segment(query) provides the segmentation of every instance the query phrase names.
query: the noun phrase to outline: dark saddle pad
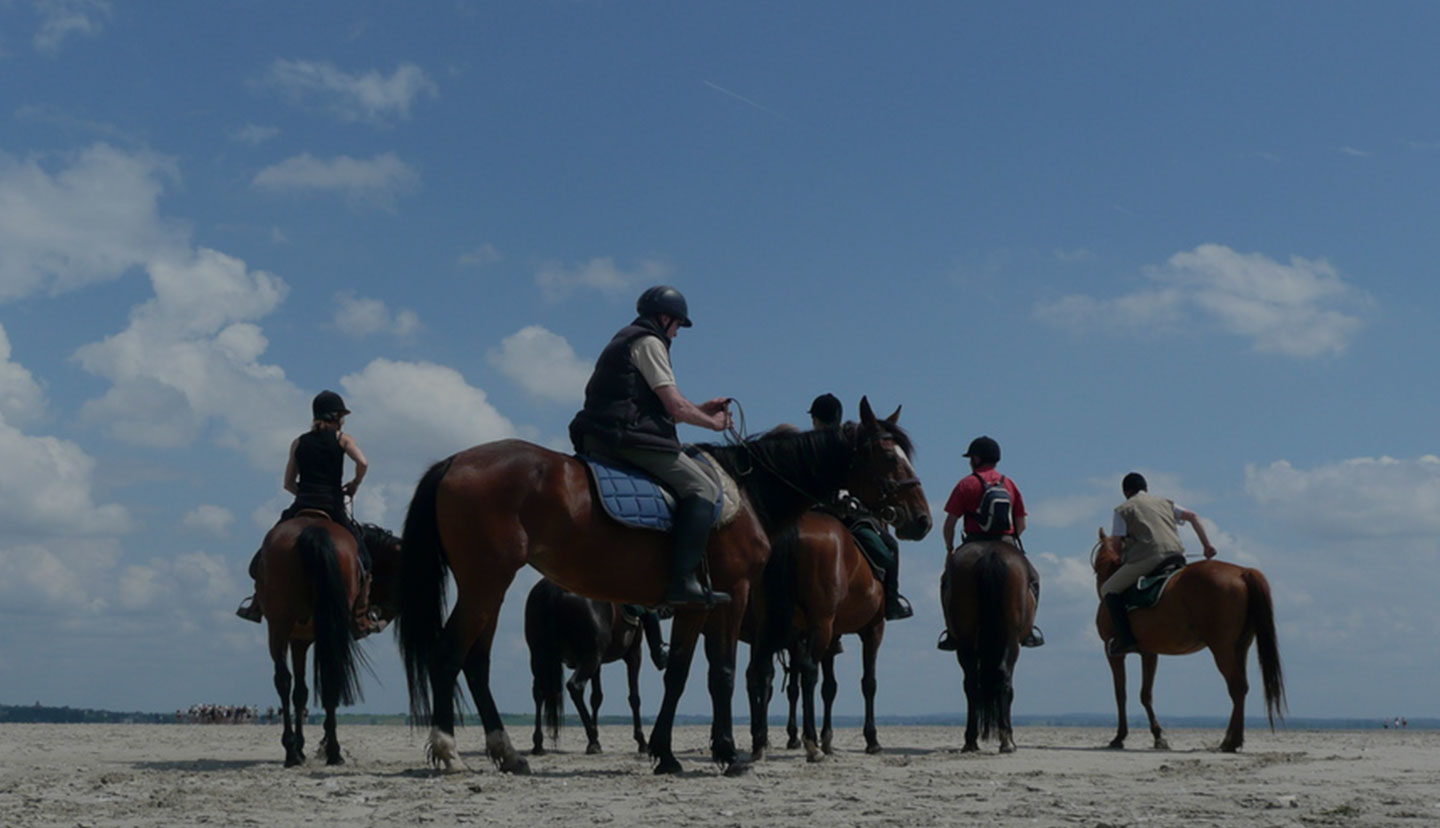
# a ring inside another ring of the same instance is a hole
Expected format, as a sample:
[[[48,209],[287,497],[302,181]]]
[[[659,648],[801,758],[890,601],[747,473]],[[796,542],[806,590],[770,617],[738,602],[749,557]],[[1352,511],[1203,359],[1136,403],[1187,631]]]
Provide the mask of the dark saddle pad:
[[[1159,602],[1170,579],[1185,567],[1186,563],[1184,555],[1172,555],[1164,559],[1155,570],[1139,579],[1136,584],[1124,593],[1124,602],[1127,610],[1145,609],[1153,606]]]
[[[615,466],[587,455],[576,455],[589,469],[600,504],[611,518],[627,526],[669,532],[673,527],[673,511],[675,499],[672,493],[655,478],[636,468]],[[723,504],[723,497],[715,502],[715,519],[720,520]],[[701,456],[701,462],[708,462]]]

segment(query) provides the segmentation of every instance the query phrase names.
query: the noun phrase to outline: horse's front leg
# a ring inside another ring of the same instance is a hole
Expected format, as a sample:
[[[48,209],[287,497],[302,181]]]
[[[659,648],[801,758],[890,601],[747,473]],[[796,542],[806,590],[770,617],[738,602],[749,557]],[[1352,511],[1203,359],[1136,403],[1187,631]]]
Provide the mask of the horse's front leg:
[[[632,713],[633,735],[640,752],[645,752],[648,746],[642,729],[641,712],[641,701],[639,687],[639,676],[642,659],[641,648],[638,643],[627,652],[625,659],[628,683],[628,700]]]
[[[664,677],[665,693],[651,732],[649,746],[655,774],[679,774],[683,768],[674,755],[672,747],[674,719],[680,698],[684,690],[701,627],[706,619],[703,609],[677,612],[672,623],[670,654]]]
[[[1155,676],[1158,663],[1158,655],[1151,653],[1141,653],[1142,671],[1142,684],[1140,694],[1140,700],[1147,714],[1151,732],[1154,739],[1154,748],[1158,750],[1169,750],[1168,741],[1164,738],[1162,729],[1153,708],[1153,689]]]
[[[296,765],[305,762],[303,726],[308,715],[308,689],[305,679],[306,657],[310,643],[296,640],[290,643],[291,662],[294,675],[292,699],[295,717],[295,728],[292,742]]]
[[[1112,673],[1113,688],[1117,709],[1117,733],[1108,746],[1113,749],[1123,749],[1125,740],[1128,735],[1128,727],[1126,711],[1126,676],[1124,656],[1106,656]]]
[[[578,666],[566,683],[566,687],[580,719],[587,738],[586,754],[596,754],[601,752],[598,736],[598,729],[596,719],[598,715],[598,703],[593,714],[587,707],[584,693],[585,687],[598,677],[600,654],[597,652]]]
[[[712,701],[712,735],[711,744],[712,760],[722,767],[726,776],[739,776],[749,771],[750,763],[740,757],[734,742],[732,712],[734,677],[738,646],[739,616],[732,610],[721,610],[721,622],[705,635],[707,660],[709,664],[709,689]]]
[[[790,750],[801,748],[797,713],[800,701],[799,650],[799,644],[790,648],[785,682],[788,702],[787,738],[786,748]]]
[[[824,754],[833,755],[833,724],[832,719],[833,705],[838,692],[838,684],[835,674],[835,657],[832,651],[827,651],[820,661],[821,673],[821,695],[823,707],[820,734],[820,747]]]
[[[815,707],[815,694],[819,669],[811,647],[803,646],[796,651],[801,654],[798,661],[801,689],[801,697],[803,714],[802,741],[808,762],[819,762],[825,757],[820,748],[816,726]]]
[[[865,705],[865,714],[864,733],[867,754],[876,754],[882,752],[875,721],[875,699],[878,687],[876,668],[878,649],[883,638],[884,625],[882,620],[862,634],[862,671],[861,687]]]
[[[768,737],[768,706],[772,692],[774,672],[774,654],[757,643],[750,647],[750,660],[747,669],[747,693],[750,709],[752,744],[751,761],[762,761],[769,746]]]

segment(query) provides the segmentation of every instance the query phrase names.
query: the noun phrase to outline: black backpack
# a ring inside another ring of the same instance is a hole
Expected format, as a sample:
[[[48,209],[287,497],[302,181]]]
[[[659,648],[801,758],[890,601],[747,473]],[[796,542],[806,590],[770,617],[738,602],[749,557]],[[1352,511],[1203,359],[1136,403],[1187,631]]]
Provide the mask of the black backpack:
[[[983,487],[975,517],[980,531],[989,534],[1003,534],[1013,530],[1013,503],[1003,475],[994,483],[985,480],[977,471],[974,475],[980,482]]]

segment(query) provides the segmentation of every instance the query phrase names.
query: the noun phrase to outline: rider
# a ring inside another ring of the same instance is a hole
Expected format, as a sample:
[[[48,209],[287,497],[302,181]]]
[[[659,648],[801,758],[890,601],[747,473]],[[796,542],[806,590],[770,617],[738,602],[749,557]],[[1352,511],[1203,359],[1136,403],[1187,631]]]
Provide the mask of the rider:
[[[865,509],[858,499],[842,490],[832,506],[822,507],[844,523],[866,554],[884,572],[883,583],[885,594],[885,617],[887,621],[902,620],[914,615],[909,600],[898,592],[899,543],[880,520]],[[815,398],[808,412],[815,429],[842,427],[843,407],[839,399],[832,394],[826,393]]]
[[[1026,513],[1023,497],[1014,481],[994,469],[1001,457],[1000,445],[987,435],[973,439],[963,457],[969,458],[971,474],[964,476],[954,487],[945,507],[947,517],[942,531],[947,555],[954,550],[954,531],[956,523],[963,519],[961,544],[985,540],[1001,540],[1016,546],[1026,564],[1030,589],[1038,606],[1039,594],[1039,574],[1025,554],[1020,538],[1026,527]],[[1011,525],[1002,531],[988,532],[982,530],[978,514],[986,486],[1002,483],[1011,501]],[[1043,646],[1044,638],[1039,628],[1032,625],[1031,632],[1020,642],[1023,647]],[[957,646],[946,629],[936,646],[943,651],[954,651]]]
[[[1208,559],[1216,555],[1201,521],[1194,512],[1180,507],[1172,501],[1149,494],[1147,480],[1140,474],[1132,471],[1122,479],[1122,491],[1126,498],[1125,502],[1115,508],[1111,534],[1123,539],[1122,564],[1100,587],[1100,595],[1111,616],[1116,635],[1107,643],[1108,655],[1117,656],[1137,651],[1137,642],[1133,635],[1124,603],[1123,593],[1159,565],[1164,558],[1185,552],[1178,533],[1178,523],[1190,522],[1202,544],[1204,557]]]
[[[312,400],[312,428],[292,441],[283,481],[284,489],[295,495],[295,501],[281,514],[280,521],[288,520],[302,510],[320,510],[354,534],[368,589],[369,554],[358,530],[345,510],[344,497],[353,497],[368,470],[368,463],[355,438],[342,430],[345,416],[350,413],[340,395],[325,389]],[[257,579],[256,592],[242,603],[236,612],[238,616],[259,623],[263,614],[258,600],[259,584]],[[344,459],[347,455],[355,463],[355,474],[352,480],[342,485]],[[250,577],[256,578],[259,554],[258,550],[249,565]]]
[[[608,462],[639,467],[672,488],[678,500],[673,515],[674,551],[664,601],[669,604],[727,603],[729,595],[702,587],[695,573],[705,554],[720,489],[696,460],[685,454],[676,434],[677,421],[721,431],[731,424],[727,398],[715,398],[696,406],[678,391],[670,359],[670,347],[680,328],[692,326],[685,297],[673,287],[662,285],[646,289],[637,300],[637,318],[617,333],[601,353],[585,390],[585,404],[570,423],[570,435],[577,451]]]

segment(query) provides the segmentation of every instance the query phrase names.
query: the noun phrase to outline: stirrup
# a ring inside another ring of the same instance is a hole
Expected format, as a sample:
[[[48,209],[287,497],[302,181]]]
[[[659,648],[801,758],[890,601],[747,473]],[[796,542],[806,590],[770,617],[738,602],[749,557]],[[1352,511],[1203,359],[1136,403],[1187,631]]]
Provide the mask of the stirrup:
[[[908,619],[914,615],[914,611],[909,601],[903,596],[897,593],[892,602],[887,602],[885,617],[887,621],[894,621]]]
[[[1022,639],[1020,643],[1022,647],[1027,647],[1031,648],[1043,646],[1045,642],[1043,633],[1038,626],[1032,625],[1030,633]]]
[[[679,607],[700,604],[709,609],[730,603],[731,597],[728,593],[715,591],[708,588],[703,588],[702,592],[698,594],[686,591],[681,594],[667,594],[662,605],[674,609]]]
[[[1111,638],[1107,643],[1106,651],[1108,656],[1117,657],[1132,653],[1139,652],[1138,642],[1132,638],[1127,641],[1122,640],[1117,636]]]
[[[958,645],[951,637],[948,629],[942,631],[935,647],[939,650],[949,652],[954,652],[958,651]]]
[[[236,616],[249,621],[260,623],[263,617],[263,610],[255,599],[256,596],[252,595],[245,598],[235,612]]]

